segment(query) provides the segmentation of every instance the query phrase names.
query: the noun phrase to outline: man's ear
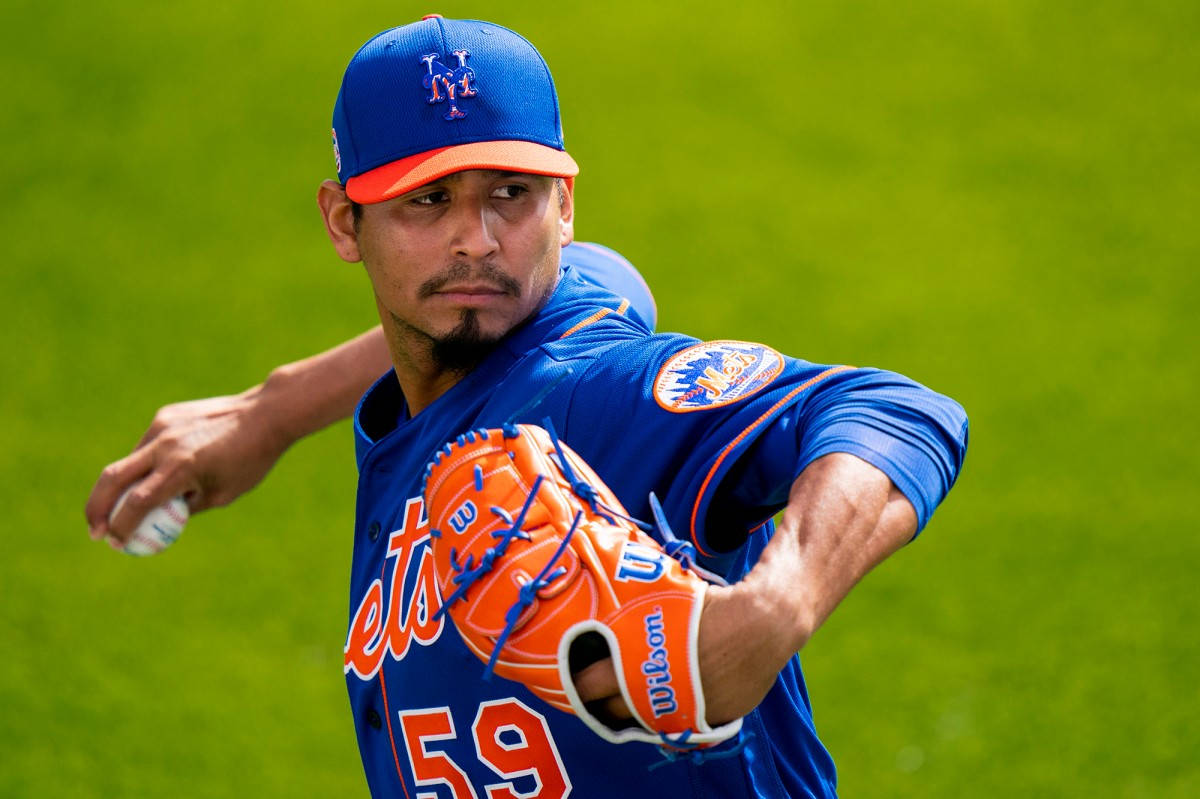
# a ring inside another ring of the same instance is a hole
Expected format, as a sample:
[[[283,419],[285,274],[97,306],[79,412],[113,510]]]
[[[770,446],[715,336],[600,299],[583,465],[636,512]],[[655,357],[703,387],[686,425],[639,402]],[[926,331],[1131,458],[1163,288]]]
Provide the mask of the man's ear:
[[[346,262],[354,263],[362,261],[357,238],[351,202],[341,184],[333,180],[326,180],[318,187],[317,202],[329,237],[338,255]]]
[[[557,191],[561,192],[560,199],[560,211],[563,224],[560,233],[560,246],[565,247],[574,240],[574,229],[573,225],[574,209],[573,193],[574,185],[574,178],[567,178],[559,181]]]

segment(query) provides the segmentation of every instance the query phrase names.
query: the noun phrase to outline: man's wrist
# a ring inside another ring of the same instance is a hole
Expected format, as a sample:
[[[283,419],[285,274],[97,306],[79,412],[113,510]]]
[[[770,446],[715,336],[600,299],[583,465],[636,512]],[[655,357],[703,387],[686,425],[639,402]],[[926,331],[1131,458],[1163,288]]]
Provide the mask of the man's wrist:
[[[318,428],[312,427],[311,413],[306,411],[304,401],[308,399],[296,373],[288,364],[273,369],[264,382],[243,392],[242,397],[248,404],[249,413],[254,417],[254,424],[263,432],[269,446],[276,454],[281,454],[296,441]]]
[[[758,617],[760,629],[770,632],[763,635],[764,642],[770,650],[764,649],[763,656],[784,662],[804,646],[815,631],[816,616],[804,587],[796,584],[794,571],[787,569],[773,570],[770,563],[760,563],[741,581],[733,585],[734,590],[744,592],[746,612]]]

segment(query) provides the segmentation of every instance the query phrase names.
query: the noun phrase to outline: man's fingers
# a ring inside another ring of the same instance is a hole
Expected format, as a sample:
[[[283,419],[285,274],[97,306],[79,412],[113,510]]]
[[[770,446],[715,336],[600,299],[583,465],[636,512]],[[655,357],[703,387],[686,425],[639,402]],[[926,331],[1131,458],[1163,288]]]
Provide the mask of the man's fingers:
[[[134,447],[135,451],[142,449],[156,438],[166,427],[167,423],[163,416],[161,409],[158,414],[154,417],[150,426]]]
[[[632,718],[632,714],[623,698],[619,695],[589,703],[589,707],[595,716],[611,724],[615,722],[622,722]]]
[[[619,685],[611,658],[607,658],[591,664],[573,675],[573,681],[582,702],[587,705],[591,711],[601,718],[622,720],[630,718],[632,714],[620,693]]]
[[[135,451],[128,456],[110,464],[103,469],[85,505],[85,516],[87,520],[90,536],[95,540],[99,540],[110,533],[109,517],[121,494],[132,484],[148,473],[153,468],[153,455],[147,447]]]
[[[208,402],[208,400],[195,400],[187,402],[167,405],[158,409],[149,427],[134,449],[140,449],[151,442],[164,432],[182,422],[196,417],[196,409]]]
[[[186,467],[186,461],[168,456],[160,456],[161,447],[151,444],[110,465],[103,470],[85,506],[90,536],[95,540],[105,539],[119,548],[149,511],[182,494],[191,494],[189,504],[195,509],[199,503],[199,485]]]
[[[619,695],[619,686],[611,658],[604,658],[587,666],[573,675],[573,681],[581,700],[586,703],[614,695]]]
[[[196,491],[185,471],[177,468],[173,469],[160,464],[139,482],[134,485],[114,509],[109,521],[108,535],[111,543],[113,538],[118,543],[123,543],[146,515],[153,509],[167,503],[172,497]]]

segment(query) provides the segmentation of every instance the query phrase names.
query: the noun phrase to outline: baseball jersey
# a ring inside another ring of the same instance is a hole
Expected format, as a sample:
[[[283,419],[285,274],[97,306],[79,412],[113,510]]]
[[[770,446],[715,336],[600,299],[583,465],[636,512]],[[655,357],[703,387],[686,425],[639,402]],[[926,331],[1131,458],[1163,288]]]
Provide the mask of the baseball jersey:
[[[582,278],[565,253],[559,283],[550,299],[533,317],[508,334],[481,364],[415,417],[410,417],[394,373],[383,376],[361,400],[354,421],[359,480],[344,667],[360,750],[370,790],[375,796],[415,797],[827,797],[836,794],[833,762],[816,734],[798,655],[787,663],[762,703],[746,717],[740,737],[703,752],[703,759],[665,760],[659,748],[643,743],[609,744],[590,732],[578,718],[547,706],[518,683],[484,675],[484,666],[466,647],[441,608],[421,493],[421,472],[436,449],[467,429],[549,419],[563,439],[589,463],[635,517],[650,518],[647,496],[654,490],[676,535],[694,542],[703,565],[735,581],[751,568],[773,532],[772,516],[785,505],[791,483],[810,461],[830,452],[852,452],[882,469],[913,503],[922,527],[956,478],[966,449],[966,418],[959,405],[900,375],[880,370],[818,365],[782,355],[764,344],[728,340],[703,342],[680,334],[655,334],[628,301]]]

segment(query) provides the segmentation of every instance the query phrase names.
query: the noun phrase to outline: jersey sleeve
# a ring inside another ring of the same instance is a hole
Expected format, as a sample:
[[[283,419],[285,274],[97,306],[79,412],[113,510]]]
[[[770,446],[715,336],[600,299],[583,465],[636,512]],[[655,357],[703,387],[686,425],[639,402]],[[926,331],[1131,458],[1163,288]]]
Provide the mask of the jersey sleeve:
[[[608,442],[590,448],[603,454],[604,476],[636,515],[643,511],[641,495],[646,488],[657,493],[676,536],[691,540],[715,566],[742,543],[749,532],[771,518],[786,503],[791,484],[809,463],[825,454],[846,451],[882,469],[913,504],[922,528],[957,476],[965,453],[968,420],[959,404],[903,376],[883,370],[821,365],[786,357],[760,344],[730,341],[700,342],[683,336],[659,335],[611,348],[576,386],[567,419],[566,441],[603,434]],[[612,423],[597,431],[596,418],[612,419]]]
[[[637,317],[650,331],[655,328],[657,317],[657,310],[654,298],[648,284],[633,264],[621,254],[610,248],[590,242],[572,242],[562,249],[562,259],[564,264],[574,267],[585,280],[628,300],[630,306],[627,312]]]
[[[934,511],[955,482],[964,460],[968,436],[967,416],[959,404],[902,375],[877,369],[854,369],[839,372],[814,389],[811,396],[787,408],[746,449],[709,500],[706,520],[710,526],[724,514],[723,507],[757,509],[752,515],[771,515],[786,504],[791,484],[813,460],[834,452],[854,454],[882,470],[911,502],[918,516],[918,532],[925,527]],[[791,474],[783,466],[793,460]]]

